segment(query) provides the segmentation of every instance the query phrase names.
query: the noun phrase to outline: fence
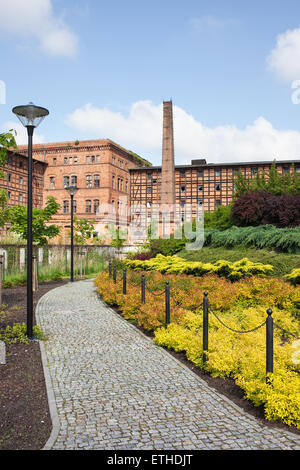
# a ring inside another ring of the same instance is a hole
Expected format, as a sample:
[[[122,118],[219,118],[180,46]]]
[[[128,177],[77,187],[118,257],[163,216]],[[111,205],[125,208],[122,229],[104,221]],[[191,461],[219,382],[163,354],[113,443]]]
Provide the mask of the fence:
[[[203,336],[202,359],[204,364],[208,360],[209,328],[209,312],[213,315],[222,326],[235,333],[242,334],[247,334],[256,331],[265,326],[266,328],[266,382],[270,384],[269,374],[272,374],[274,369],[274,326],[280,329],[287,334],[299,339],[292,333],[284,329],[274,322],[272,315],[273,312],[271,308],[267,309],[267,316],[265,321],[256,327],[249,330],[236,330],[231,328],[222,321],[212,309],[209,303],[208,292],[204,292],[203,301],[197,306],[192,309],[195,310],[200,307],[202,307],[203,313]],[[169,325],[171,321],[170,298],[174,301],[177,306],[185,310],[191,311],[191,309],[183,306],[175,299],[170,290],[169,280],[167,280],[165,284],[165,289],[160,292],[151,291],[146,282],[145,274],[141,274],[141,302],[145,304],[146,300],[146,289],[151,295],[158,296],[165,295],[165,324]],[[114,279],[113,280],[115,284],[117,281],[117,270],[115,264],[113,267],[111,261],[109,261],[109,277]],[[136,287],[138,286],[131,284],[127,277],[127,273],[126,269],[123,269],[123,294],[126,295],[127,291],[127,282],[133,286]]]

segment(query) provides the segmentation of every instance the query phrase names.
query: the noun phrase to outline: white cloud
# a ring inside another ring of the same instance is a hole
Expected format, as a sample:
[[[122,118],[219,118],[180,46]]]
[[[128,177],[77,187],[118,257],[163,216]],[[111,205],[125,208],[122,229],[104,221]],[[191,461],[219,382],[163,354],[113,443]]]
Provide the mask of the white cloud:
[[[300,79],[300,28],[292,30],[288,30],[282,34],[278,35],[276,45],[267,58],[267,62],[269,69],[273,71],[280,78],[287,81],[292,81]]]
[[[26,128],[20,123],[12,121],[7,121],[1,125],[2,132],[7,132],[12,129],[16,131],[16,136],[15,136],[17,144],[20,145],[24,145],[28,143],[28,139],[27,132]],[[41,143],[45,142],[45,137],[42,135],[35,132],[34,131],[33,138],[33,143]]]
[[[222,125],[212,128],[205,126],[181,108],[173,104],[174,124],[175,159],[177,164],[189,164],[191,159],[206,158],[208,162],[216,162],[253,161],[295,159],[299,158],[300,148],[300,132],[291,130],[282,131],[275,129],[269,121],[262,117],[258,117],[253,123],[240,130],[236,125]],[[66,124],[81,134],[82,138],[109,138],[121,145],[138,153],[155,164],[160,164],[162,143],[162,104],[155,105],[150,101],[140,101],[133,103],[127,116],[119,112],[113,112],[106,108],[98,108],[90,104],[77,109],[67,117]]]
[[[37,40],[40,48],[48,54],[72,57],[76,56],[78,45],[78,38],[65,23],[62,18],[55,16],[53,10],[51,0],[0,0],[0,32],[12,34],[24,39],[24,38]]]

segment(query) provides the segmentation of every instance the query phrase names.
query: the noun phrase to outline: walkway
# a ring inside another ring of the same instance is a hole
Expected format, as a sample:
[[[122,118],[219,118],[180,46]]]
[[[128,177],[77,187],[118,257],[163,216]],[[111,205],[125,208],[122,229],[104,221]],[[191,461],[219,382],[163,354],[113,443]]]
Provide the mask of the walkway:
[[[159,450],[230,449],[300,449],[300,437],[291,433],[261,425],[252,417],[246,414],[226,398],[217,393],[182,364],[110,309],[97,297],[92,281],[80,281],[62,286],[47,293],[40,301],[37,307],[37,321],[49,335],[49,340],[41,343],[42,354],[53,425],[53,431],[44,449],[92,449],[103,450],[155,449]]]

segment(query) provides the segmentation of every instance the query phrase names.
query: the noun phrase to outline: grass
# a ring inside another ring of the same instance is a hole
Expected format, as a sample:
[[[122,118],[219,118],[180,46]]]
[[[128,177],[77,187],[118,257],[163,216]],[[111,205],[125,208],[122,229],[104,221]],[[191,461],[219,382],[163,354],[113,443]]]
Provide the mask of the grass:
[[[259,262],[273,265],[274,270],[271,276],[281,278],[286,274],[290,273],[294,268],[300,268],[300,254],[294,254],[278,253],[274,251],[261,250],[252,248],[240,247],[236,247],[232,249],[227,249],[220,247],[204,247],[200,250],[183,250],[177,255],[189,261],[200,261],[205,263],[209,262],[213,263],[221,259],[234,262],[246,257],[253,262]]]

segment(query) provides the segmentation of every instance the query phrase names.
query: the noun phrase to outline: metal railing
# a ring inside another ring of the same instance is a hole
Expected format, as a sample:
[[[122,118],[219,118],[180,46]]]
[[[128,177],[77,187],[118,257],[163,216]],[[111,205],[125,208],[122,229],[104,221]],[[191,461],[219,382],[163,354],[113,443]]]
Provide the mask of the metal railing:
[[[230,327],[223,322],[210,306],[207,291],[204,292],[203,296],[203,300],[199,305],[191,307],[187,307],[178,302],[171,293],[170,288],[169,281],[165,280],[165,287],[162,291],[156,292],[151,290],[147,285],[144,272],[141,276],[140,289],[141,287],[141,301],[144,305],[146,301],[146,289],[152,296],[160,296],[165,294],[165,323],[167,327],[171,321],[171,316],[170,299],[172,299],[176,305],[178,307],[188,311],[194,311],[201,307],[202,307],[203,317],[203,336],[202,359],[204,364],[208,361],[209,323],[209,313],[211,313],[222,326],[235,333],[240,334],[246,334],[257,331],[264,326],[266,327],[266,381],[269,385],[270,381],[269,376],[274,372],[274,326],[280,329],[285,333],[299,339],[296,335],[286,330],[274,322],[272,315],[273,312],[271,308],[266,309],[267,317],[264,322],[249,330],[237,330]],[[139,286],[128,280],[126,269],[123,269],[123,294],[126,295],[127,291],[127,283],[136,288]],[[109,262],[109,278],[113,277],[114,284],[117,282],[117,271],[116,266],[112,266],[112,262]]]

